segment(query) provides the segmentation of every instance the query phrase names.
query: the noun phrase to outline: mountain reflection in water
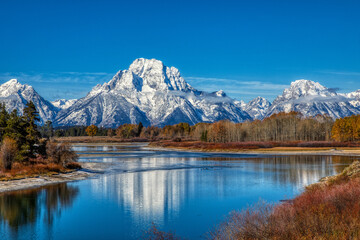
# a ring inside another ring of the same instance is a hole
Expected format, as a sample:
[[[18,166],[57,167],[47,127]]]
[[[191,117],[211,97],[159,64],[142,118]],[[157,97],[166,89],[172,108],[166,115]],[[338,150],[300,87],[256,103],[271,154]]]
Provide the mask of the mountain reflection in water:
[[[198,239],[212,227],[223,219],[230,211],[244,208],[262,199],[274,202],[287,198],[292,198],[301,192],[306,185],[313,183],[325,176],[336,174],[356,158],[336,156],[285,156],[178,152],[174,151],[151,151],[142,145],[131,144],[120,146],[89,146],[83,145],[75,148],[80,154],[80,161],[103,163],[108,165],[110,170],[96,178],[71,183],[54,185],[33,190],[20,191],[0,195],[0,239],[139,239],[154,221],[162,230],[173,230],[181,236],[191,239]]]

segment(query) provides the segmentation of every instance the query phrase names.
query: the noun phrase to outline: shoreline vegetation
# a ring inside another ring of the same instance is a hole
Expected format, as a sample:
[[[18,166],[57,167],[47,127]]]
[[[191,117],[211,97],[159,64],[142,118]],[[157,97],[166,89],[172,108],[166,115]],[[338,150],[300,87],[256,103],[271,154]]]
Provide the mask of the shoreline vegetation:
[[[298,239],[306,240],[319,239],[360,239],[360,161],[355,161],[340,173],[334,176],[325,177],[318,182],[310,185],[306,187],[305,191],[293,199],[274,204],[260,201],[244,210],[231,212],[225,219],[206,234],[206,238],[215,240],[228,239],[250,240],[251,239],[275,239],[279,240]],[[168,232],[162,231],[154,225],[146,232],[146,239],[183,239],[174,232]]]
[[[360,161],[355,161],[340,174],[323,178],[317,183],[308,186],[304,192],[292,200],[277,204],[269,204],[265,202],[260,202],[242,211],[235,211],[230,214],[225,221],[220,224],[208,234],[208,238],[215,239],[321,239],[360,239]]]
[[[52,184],[84,179],[102,171],[99,167],[77,163],[78,155],[70,148],[73,143],[101,143],[116,144],[132,142],[148,142],[150,148],[229,153],[280,154],[316,154],[360,156],[360,115],[334,120],[326,116],[304,117],[295,112],[275,114],[263,120],[241,123],[235,123],[228,121],[221,121],[213,123],[199,123],[193,126],[183,123],[161,127],[151,126],[145,127],[141,124],[124,124],[114,129],[99,128],[95,125],[54,129],[50,121],[39,127],[35,124],[40,119],[33,103],[29,102],[24,110],[23,115],[19,116],[15,110],[11,113],[7,113],[4,105],[0,105],[0,132],[1,136],[0,159],[0,192],[32,188]],[[355,162],[340,175],[323,179],[320,183],[308,186],[304,192],[294,199],[278,204],[259,203],[250,208],[240,212],[232,212],[226,220],[210,232],[208,237],[212,239],[360,239],[360,162]],[[148,233],[148,239],[177,239],[176,234],[163,232],[153,226]]]
[[[11,113],[7,112],[4,104],[0,104],[0,135],[1,139],[0,154],[0,183],[6,181],[37,177],[52,176],[69,173],[81,168],[81,165],[76,162],[78,158],[77,154],[71,149],[71,145],[67,143],[59,143],[51,140],[47,137],[43,137],[38,129],[37,123],[40,119],[39,114],[36,109],[34,103],[30,101],[25,107],[21,116],[20,116],[15,108]]]
[[[332,142],[326,142],[322,141],[316,142],[242,142],[220,143],[212,143],[197,141],[187,141],[181,142],[170,141],[166,141],[149,142],[150,147],[162,149],[169,149],[187,151],[209,152],[222,153],[237,153],[260,154],[287,154],[291,155],[296,154],[304,154],[309,155],[313,154],[336,155],[343,155],[356,156],[360,155],[360,146],[358,143]]]
[[[20,190],[24,190],[41,187],[48,185],[70,182],[75,181],[84,180],[89,178],[94,177],[98,174],[102,174],[106,169],[107,165],[96,163],[78,163],[81,165],[81,169],[73,170],[68,170],[62,173],[56,172],[48,172],[44,174],[39,174],[31,176],[25,176],[22,178],[13,179],[5,181],[0,181],[0,194],[2,193],[16,191]]]

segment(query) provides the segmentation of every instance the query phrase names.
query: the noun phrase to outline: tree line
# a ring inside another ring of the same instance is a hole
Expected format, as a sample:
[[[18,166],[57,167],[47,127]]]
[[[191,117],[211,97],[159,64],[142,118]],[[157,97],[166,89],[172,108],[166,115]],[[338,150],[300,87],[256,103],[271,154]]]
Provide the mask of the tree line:
[[[199,123],[191,126],[187,123],[181,123],[160,128],[155,126],[143,127],[141,132],[135,130],[136,134],[123,134],[124,131],[119,129],[127,129],[131,132],[129,129],[137,129],[137,124],[127,124],[120,126],[116,129],[116,136],[124,138],[139,137],[156,140],[160,139],[171,139],[176,141],[180,141],[185,139],[192,140],[200,140],[206,142],[220,142],[224,143],[229,142],[269,141],[330,141],[332,138],[332,129],[335,122],[328,116],[305,117],[297,112],[291,112],[289,113],[281,113],[275,114],[263,120],[248,121],[243,123],[235,123],[230,121],[224,120],[213,123]]]
[[[292,141],[330,141],[332,140],[344,142],[349,141],[360,141],[360,115],[355,115],[350,117],[340,118],[335,121],[327,115],[320,115],[313,117],[304,117],[301,113],[295,112],[286,113],[282,112],[273,115],[262,120],[248,121],[241,123],[235,123],[230,121],[224,120],[213,123],[199,123],[192,126],[187,123],[181,123],[162,127],[152,126],[144,127],[141,122],[138,124],[123,124],[116,128],[99,128],[95,125],[87,126],[78,126],[54,129],[52,135],[57,137],[62,136],[103,136],[116,137],[124,139],[142,138],[150,140],[154,140],[171,139],[175,141],[187,140],[198,140],[206,142],[217,142],[221,143],[232,142],[244,142],[277,141],[281,142]],[[45,129],[42,133],[47,131]],[[44,124],[43,128],[46,128]]]

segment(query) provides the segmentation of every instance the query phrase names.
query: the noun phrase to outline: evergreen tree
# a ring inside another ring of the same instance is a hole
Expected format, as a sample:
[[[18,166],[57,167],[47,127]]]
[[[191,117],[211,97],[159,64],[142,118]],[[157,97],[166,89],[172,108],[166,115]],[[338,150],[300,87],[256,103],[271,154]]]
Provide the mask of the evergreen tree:
[[[31,101],[27,103],[25,108],[24,109],[22,118],[23,122],[23,126],[21,126],[25,129],[26,133],[25,140],[25,144],[22,145],[22,149],[27,157],[33,157],[36,152],[38,144],[39,144],[40,134],[37,128],[37,122],[40,121],[39,115],[33,102]]]
[[[139,137],[142,131],[143,127],[142,121],[141,123],[140,121],[137,128],[137,132],[136,137]]]
[[[5,105],[4,103],[0,103],[0,135],[1,139],[4,137],[5,131],[7,124],[8,118],[9,120],[9,115],[7,111],[6,110]]]

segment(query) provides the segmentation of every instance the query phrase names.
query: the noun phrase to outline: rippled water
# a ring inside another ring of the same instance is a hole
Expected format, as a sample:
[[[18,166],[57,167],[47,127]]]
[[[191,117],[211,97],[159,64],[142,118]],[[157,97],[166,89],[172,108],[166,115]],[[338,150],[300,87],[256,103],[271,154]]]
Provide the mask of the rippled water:
[[[279,200],[291,198],[302,191],[304,186],[317,181],[322,177],[335,174],[340,171],[352,161],[351,157],[311,156],[273,156],[233,154],[197,153],[170,151],[160,151],[148,149],[145,144],[106,145],[102,144],[86,145],[82,144],[73,146],[80,155],[79,161],[104,163],[108,168],[105,173],[94,178],[76,182],[54,185],[36,189],[14,192],[0,195],[0,239],[138,239],[154,222],[161,230],[174,230],[177,234],[190,239],[198,239],[223,219],[232,210],[241,209],[262,199],[267,201],[278,202]]]

